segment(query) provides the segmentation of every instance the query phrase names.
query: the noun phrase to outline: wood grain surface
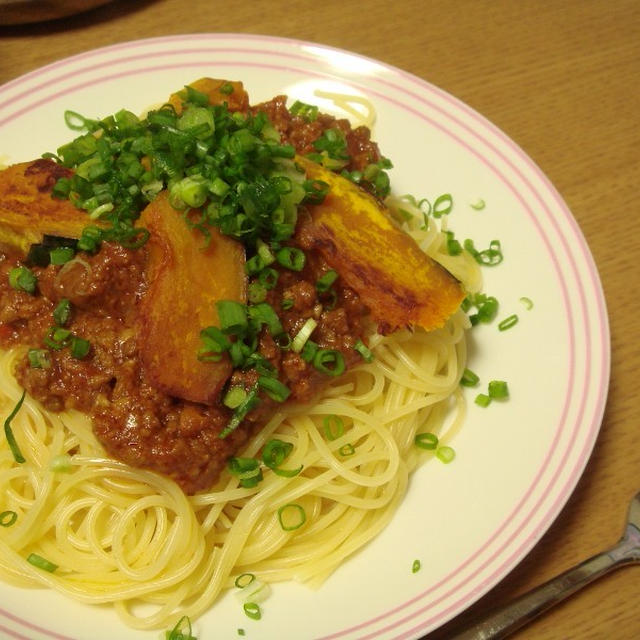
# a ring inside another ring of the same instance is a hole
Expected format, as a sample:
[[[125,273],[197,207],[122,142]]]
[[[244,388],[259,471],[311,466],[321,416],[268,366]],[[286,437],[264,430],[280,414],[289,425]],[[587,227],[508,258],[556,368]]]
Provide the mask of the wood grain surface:
[[[497,587],[431,637],[448,638],[484,613],[616,542],[621,533],[628,501],[640,487],[640,401],[636,379],[640,366],[640,203],[640,1],[631,0],[409,0],[354,2],[347,0],[235,0],[118,0],[62,20],[19,26],[0,26],[0,84],[65,56],[116,42],[179,33],[212,32],[258,33],[301,39],[347,49],[404,69],[444,89],[476,109],[509,135],[536,161],[567,202],[583,232],[598,266],[609,310],[612,348],[612,368],[609,398],[601,432],[583,478],[560,516],[524,561]],[[640,569],[632,566],[604,578],[514,635],[518,639],[550,640],[615,638],[621,640],[640,638]]]

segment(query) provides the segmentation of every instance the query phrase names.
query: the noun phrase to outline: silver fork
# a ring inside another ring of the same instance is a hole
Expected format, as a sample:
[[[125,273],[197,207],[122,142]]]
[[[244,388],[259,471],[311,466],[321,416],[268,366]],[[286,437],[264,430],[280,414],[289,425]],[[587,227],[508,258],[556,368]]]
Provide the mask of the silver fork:
[[[520,628],[545,611],[603,575],[617,568],[640,562],[640,491],[632,499],[629,506],[626,527],[623,537],[615,546],[586,560],[540,586],[524,594],[508,604],[491,613],[488,617],[461,633],[454,636],[454,640],[495,640],[503,638]]]

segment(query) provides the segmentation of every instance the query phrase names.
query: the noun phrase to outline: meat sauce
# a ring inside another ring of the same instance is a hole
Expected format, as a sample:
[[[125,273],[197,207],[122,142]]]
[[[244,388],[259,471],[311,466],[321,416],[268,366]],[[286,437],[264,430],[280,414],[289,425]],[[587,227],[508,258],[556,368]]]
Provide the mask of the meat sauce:
[[[139,362],[137,338],[133,329],[138,305],[147,288],[144,279],[145,249],[133,250],[105,242],[96,255],[80,254],[65,266],[32,267],[38,283],[35,295],[13,289],[7,280],[12,267],[22,264],[20,256],[0,252],[0,345],[5,348],[21,343],[35,349],[46,347],[44,340],[54,325],[53,309],[65,297],[72,303],[72,313],[66,329],[90,342],[90,352],[79,360],[66,348],[49,350],[49,366],[41,369],[31,366],[26,355],[18,364],[15,373],[20,384],[49,410],[79,409],[91,416],[94,433],[110,456],[133,466],[156,471],[172,478],[188,495],[212,487],[226,463],[270,415],[276,402],[261,394],[261,402],[227,438],[218,437],[231,418],[231,411],[220,402],[208,407],[163,394],[146,381]],[[266,300],[274,307],[288,336],[294,337],[309,317],[318,322],[312,338],[321,348],[341,351],[348,368],[361,358],[353,348],[364,332],[367,310],[355,292],[336,281],[331,295],[317,293],[315,283],[329,268],[320,257],[307,251],[307,262],[301,273],[278,268],[279,278]],[[282,96],[255,108],[265,110],[285,141],[294,145],[299,153],[309,152],[313,141],[328,127],[343,130],[352,157],[350,169],[361,168],[381,157],[366,128],[351,129],[348,122],[321,115],[313,124],[288,114]],[[265,329],[259,337],[258,351],[275,366],[279,379],[292,390],[288,401],[309,402],[330,379],[293,351],[279,346]],[[241,384],[248,388],[257,382],[255,370],[233,372],[229,384]],[[304,247],[304,238],[294,238],[292,245]],[[285,310],[282,306],[283,298],[291,301]]]

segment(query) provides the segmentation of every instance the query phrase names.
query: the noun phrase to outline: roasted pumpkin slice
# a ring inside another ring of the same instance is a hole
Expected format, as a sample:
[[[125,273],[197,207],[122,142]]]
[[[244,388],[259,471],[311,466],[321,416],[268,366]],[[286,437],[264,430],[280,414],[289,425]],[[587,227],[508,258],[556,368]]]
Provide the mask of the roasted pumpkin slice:
[[[462,286],[449,272],[422,251],[412,237],[397,227],[385,207],[372,196],[347,179],[299,156],[296,161],[304,168],[308,178],[326,182],[331,188],[322,204],[308,206],[309,216],[301,216],[297,232],[298,240],[304,248],[317,250],[331,267],[337,271],[346,284],[355,290],[367,306],[381,333],[386,334],[396,329],[412,325],[429,330],[441,327],[455,311],[465,296]]]
[[[208,96],[210,105],[221,105],[226,103],[231,111],[236,111],[247,112],[249,101],[248,95],[241,82],[209,78],[205,77],[192,82],[187,85]],[[169,101],[179,114],[182,110],[183,101],[185,94],[185,89],[171,95]]]
[[[55,199],[51,195],[51,190],[59,178],[72,175],[69,170],[48,159],[37,160],[13,165],[0,172],[0,244],[13,247],[25,254],[32,244],[40,243],[45,235],[79,238],[83,229],[90,221],[85,211],[77,208],[68,200]]]
[[[200,335],[201,328],[219,324],[215,304],[220,299],[246,302],[246,285],[244,249],[239,243],[212,230],[209,244],[205,246],[205,237],[199,232],[188,227],[181,215],[170,204],[166,192],[162,192],[141,214],[139,224],[149,230],[150,236],[146,246],[148,257],[146,268],[147,290],[141,302],[138,333],[142,367],[150,383],[167,394],[187,400],[208,404],[214,403],[222,387],[232,372],[232,364],[226,356],[217,362],[201,362],[197,356],[201,344]]]

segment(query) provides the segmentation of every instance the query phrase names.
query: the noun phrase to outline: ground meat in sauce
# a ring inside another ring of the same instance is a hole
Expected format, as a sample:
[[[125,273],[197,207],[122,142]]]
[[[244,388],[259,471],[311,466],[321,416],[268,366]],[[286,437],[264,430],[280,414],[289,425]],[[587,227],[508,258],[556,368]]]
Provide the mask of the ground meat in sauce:
[[[131,465],[160,472],[174,479],[189,494],[211,487],[229,458],[239,449],[273,409],[275,402],[266,397],[231,435],[223,439],[217,437],[230,418],[230,411],[222,405],[204,406],[170,397],[153,388],[144,378],[138,360],[138,348],[133,328],[138,301],[144,293],[144,250],[133,251],[106,242],[96,255],[81,254],[68,265],[32,269],[38,278],[38,289],[35,295],[12,289],[7,282],[10,269],[21,261],[18,256],[0,253],[0,347],[22,344],[40,348],[53,323],[52,311],[63,297],[72,301],[72,317],[66,328],[91,342],[90,352],[83,360],[72,357],[68,349],[51,350],[51,368],[31,368],[25,355],[16,368],[17,380],[29,393],[54,412],[73,407],[91,414],[94,432],[109,454]],[[307,319],[313,317],[318,323],[312,339],[322,348],[340,350],[348,367],[360,359],[352,347],[362,337],[367,310],[356,294],[336,281],[333,295],[317,294],[315,281],[330,268],[317,256],[307,252],[307,264],[300,274],[280,268],[277,286],[268,293],[267,300],[280,316],[285,331],[293,338]],[[344,131],[353,160],[351,168],[361,168],[380,157],[376,145],[369,140],[369,131],[362,127],[352,131],[347,122],[322,115],[312,124],[286,112],[282,97],[255,108],[266,111],[284,139],[302,153],[311,150],[312,141],[331,125]],[[296,353],[281,349],[267,332],[261,333],[258,350],[279,371],[279,379],[291,389],[291,401],[308,402],[329,379]],[[233,372],[230,384],[255,385],[256,372]],[[282,309],[282,299],[293,300],[290,309]]]

